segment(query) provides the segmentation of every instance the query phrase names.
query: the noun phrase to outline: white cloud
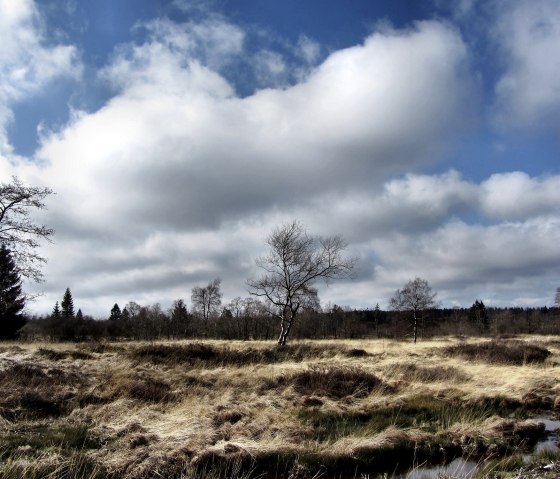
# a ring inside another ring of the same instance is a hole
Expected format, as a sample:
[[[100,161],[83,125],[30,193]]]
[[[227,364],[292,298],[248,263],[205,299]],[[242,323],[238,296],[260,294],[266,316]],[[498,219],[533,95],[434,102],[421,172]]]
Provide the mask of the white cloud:
[[[512,127],[551,128],[555,130],[560,122],[560,90],[558,81],[560,77],[560,60],[558,54],[558,45],[560,45],[560,3],[547,0],[519,0],[514,2],[502,1],[496,4],[498,19],[494,34],[495,39],[505,55],[506,61],[505,71],[496,86],[497,123],[502,127]]]
[[[453,139],[460,135],[472,101],[473,83],[470,78],[467,52],[457,32],[437,22],[425,22],[408,31],[390,30],[372,35],[361,45],[333,53],[301,83],[282,89],[267,88],[240,99],[218,70],[243,47],[243,34],[234,26],[216,23],[209,25],[174,24],[164,19],[147,25],[150,33],[145,44],[121,46],[102,73],[115,87],[116,95],[96,112],[77,114],[61,132],[46,135],[35,159],[45,165],[35,176],[58,192],[50,204],[48,222],[57,230],[56,243],[48,248],[47,295],[38,306],[53,303],[67,286],[72,286],[78,303],[80,284],[91,298],[108,298],[112,291],[121,290],[121,301],[152,297],[157,289],[163,302],[172,295],[187,297],[192,285],[205,282],[220,274],[225,289],[235,295],[243,294],[243,285],[264,237],[277,221],[290,218],[298,208],[310,208],[324,197],[337,198],[349,192],[367,196],[381,187],[387,178],[436,161]],[[451,185],[462,187],[464,182],[453,172],[438,179],[410,176],[387,184],[381,198],[372,201],[393,213],[374,213],[368,216],[375,225],[392,224],[401,211],[398,204],[404,196],[405,224],[418,208],[436,224],[468,200],[469,193],[456,193]],[[223,50],[212,47],[225,31],[237,32],[237,39]],[[96,306],[96,311],[110,308],[116,299]],[[349,229],[365,222],[355,214]],[[219,252],[210,248],[214,240],[219,244]],[[304,219],[311,219],[315,210],[308,210]],[[210,47],[202,45],[208,33]],[[438,201],[450,201],[446,206],[436,205]],[[200,234],[207,235],[203,242],[197,240]]]
[[[44,34],[40,16],[32,0],[23,0],[15,2],[10,0],[0,0],[0,152],[10,153],[11,149],[6,129],[9,122],[12,118],[12,107],[15,102],[20,101],[36,93],[50,81],[59,76],[78,76],[81,70],[76,48],[69,45],[48,45]]]
[[[515,219],[560,212],[560,176],[552,176],[540,178],[532,178],[522,172],[513,172],[502,174],[494,174],[482,184],[482,207],[485,213],[494,218],[505,219]]]
[[[552,276],[560,261],[556,246],[560,236],[557,208],[558,177],[532,178],[522,173],[497,174],[478,184],[466,180],[456,171],[435,175],[414,174],[410,171],[437,160],[453,138],[460,134],[473,90],[466,49],[456,31],[436,22],[421,23],[411,30],[374,33],[364,44],[333,53],[300,83],[281,89],[268,88],[245,98],[239,98],[218,70],[242,48],[243,41],[221,51],[203,49],[192,25],[176,25],[167,20],[153,24],[146,44],[121,47],[102,75],[116,87],[117,95],[95,113],[78,113],[60,133],[45,134],[37,159],[46,165],[23,176],[52,186],[57,193],[50,205],[48,222],[58,230],[56,242],[44,251],[49,258],[47,294],[36,307],[48,310],[68,285],[85,313],[103,314],[115,302],[169,302],[178,297],[188,298],[191,287],[221,275],[227,298],[244,294],[244,282],[253,270],[253,258],[263,251],[265,235],[277,224],[298,216],[312,231],[324,234],[340,233],[350,241],[350,250],[362,257],[358,280],[322,291],[322,300],[368,306],[380,302],[410,278],[421,275],[433,283],[444,301],[468,303],[479,297],[492,299],[500,287],[525,298],[543,294],[526,286],[535,275]],[[207,29],[203,31],[224,32],[228,26]]]
[[[281,54],[273,51],[264,49],[258,52],[255,56],[253,62],[256,78],[259,84],[268,86],[273,85],[278,85],[282,86],[286,83],[287,71],[288,68]]]
[[[295,51],[296,55],[304,59],[307,64],[314,65],[318,61],[321,54],[321,48],[320,44],[312,39],[305,35],[301,35],[298,40]]]

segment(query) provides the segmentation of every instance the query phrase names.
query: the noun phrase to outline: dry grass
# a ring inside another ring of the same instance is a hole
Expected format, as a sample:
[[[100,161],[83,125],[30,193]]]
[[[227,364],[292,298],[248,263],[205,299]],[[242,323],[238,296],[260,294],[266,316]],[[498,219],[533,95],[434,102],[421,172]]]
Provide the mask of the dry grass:
[[[370,471],[420,458],[436,460],[464,453],[476,456],[507,451],[511,447],[530,443],[543,431],[532,422],[524,423],[525,418],[544,411],[551,414],[560,402],[560,375],[555,365],[560,361],[560,340],[554,337],[537,339],[528,337],[499,343],[448,339],[413,344],[382,340],[356,341],[297,342],[280,349],[268,342],[197,342],[54,344],[0,345],[0,477],[102,478],[197,477],[252,477],[265,472],[276,477],[312,477],[320,469]],[[477,351],[475,358],[466,355],[469,350]],[[520,352],[513,361],[510,349]]]
[[[469,360],[473,360],[487,362],[491,364],[508,364],[519,365],[537,363],[542,363],[552,354],[549,350],[542,346],[517,340],[511,340],[509,341],[495,341],[472,344],[464,343],[450,346],[444,349],[445,354],[452,356],[457,356]]]

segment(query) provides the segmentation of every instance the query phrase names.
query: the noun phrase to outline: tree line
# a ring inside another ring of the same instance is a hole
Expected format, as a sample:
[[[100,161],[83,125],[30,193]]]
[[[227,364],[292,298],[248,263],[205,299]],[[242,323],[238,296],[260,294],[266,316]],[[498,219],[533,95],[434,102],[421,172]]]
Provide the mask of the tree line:
[[[40,240],[50,241],[53,230],[30,219],[32,210],[45,208],[44,199],[53,192],[49,188],[24,186],[16,177],[11,182],[0,184],[0,340],[19,337],[76,340],[105,338],[142,339],[174,338],[269,339],[275,337],[280,347],[285,345],[288,337],[322,338],[385,337],[410,337],[415,343],[419,337],[437,334],[500,334],[518,332],[557,332],[557,309],[539,308],[520,312],[515,307],[503,310],[486,308],[482,301],[476,300],[470,309],[440,309],[436,299],[437,295],[426,280],[418,277],[410,280],[402,289],[398,289],[390,299],[390,311],[372,310],[352,310],[335,306],[322,309],[318,297],[317,283],[349,277],[357,260],[345,255],[346,244],[340,236],[323,237],[310,235],[302,223],[295,221],[276,227],[266,239],[268,254],[254,260],[262,274],[246,280],[251,297],[236,299],[222,306],[221,280],[217,278],[204,286],[195,286],[191,292],[191,312],[183,299],[176,300],[170,310],[164,311],[159,304],[144,307],[130,301],[122,310],[117,303],[113,306],[107,319],[96,320],[75,310],[71,290],[67,288],[60,302],[56,302],[50,315],[28,319],[23,312],[27,298],[22,290],[21,277],[42,281],[40,266],[46,260],[36,252]],[[560,305],[560,288],[556,295],[556,305]]]
[[[237,298],[222,305],[205,319],[202,312],[189,308],[183,300],[176,300],[170,308],[164,309],[158,304],[143,306],[131,301],[121,309],[117,303],[108,313],[107,318],[95,319],[88,315],[76,315],[72,317],[57,316],[53,314],[29,318],[20,332],[20,338],[29,340],[42,339],[59,341],[133,340],[202,339],[241,340],[278,340],[278,317],[263,301],[253,297]],[[425,310],[417,324],[416,337],[422,339],[445,335],[469,336],[473,335],[494,337],[512,334],[560,334],[560,310],[556,308],[496,308],[484,306],[482,301],[476,300],[470,308],[440,308]],[[293,325],[290,335],[291,339],[343,339],[382,338],[400,340],[414,340],[414,331],[409,314],[405,311],[385,310],[378,307],[370,309],[354,309],[337,305],[328,305],[322,308],[306,307],[301,310],[297,321]]]

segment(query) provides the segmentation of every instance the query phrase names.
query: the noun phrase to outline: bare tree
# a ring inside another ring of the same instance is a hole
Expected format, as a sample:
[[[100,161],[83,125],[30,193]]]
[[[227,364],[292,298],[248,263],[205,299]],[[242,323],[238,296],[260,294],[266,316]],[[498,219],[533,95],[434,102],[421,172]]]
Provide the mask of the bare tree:
[[[411,319],[413,327],[413,339],[415,344],[417,340],[419,322],[423,319],[422,315],[425,310],[433,308],[437,306],[435,299],[437,293],[433,292],[431,287],[426,280],[417,277],[406,284],[404,288],[397,290],[390,301],[390,306],[393,310],[409,312],[411,315]]]
[[[304,226],[298,220],[274,230],[266,240],[269,250],[268,255],[256,259],[256,265],[265,271],[259,278],[247,280],[251,294],[265,298],[273,305],[281,326],[278,341],[279,346],[285,345],[288,336],[301,307],[317,299],[317,290],[314,286],[317,280],[328,281],[348,276],[355,263],[354,259],[344,258],[343,253],[346,246],[342,238],[337,236],[324,238],[309,236]]]
[[[203,319],[207,321],[211,313],[217,310],[221,303],[222,294],[220,289],[221,283],[221,278],[217,278],[204,287],[195,286],[191,292],[191,299],[194,309],[202,314]]]
[[[24,186],[17,177],[13,177],[11,183],[0,183],[0,243],[4,244],[9,248],[22,276],[38,281],[43,277],[39,267],[47,260],[35,251],[39,245],[39,240],[44,239],[48,240],[54,231],[43,225],[37,225],[30,215],[31,211],[45,209],[44,199],[51,194],[52,190],[48,188]]]
[[[556,306],[554,307],[560,308],[560,287],[556,289],[555,300],[554,305]]]

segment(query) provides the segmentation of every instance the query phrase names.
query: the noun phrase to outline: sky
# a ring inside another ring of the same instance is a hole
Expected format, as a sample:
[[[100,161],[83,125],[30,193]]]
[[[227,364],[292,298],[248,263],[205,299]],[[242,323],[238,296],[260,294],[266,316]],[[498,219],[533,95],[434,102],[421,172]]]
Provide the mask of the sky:
[[[560,2],[553,0],[283,0],[0,0],[0,180],[7,183],[14,174],[26,184],[53,188],[46,210],[37,212],[36,221],[55,229],[54,241],[39,248],[47,260],[42,284],[25,283],[26,292],[41,295],[27,307],[31,313],[48,314],[69,286],[77,309],[96,317],[107,317],[113,304],[169,305],[181,297],[190,305],[191,289],[221,277],[224,302],[249,295],[245,281],[259,273],[254,259],[266,253],[266,238],[274,228],[298,219],[312,235],[342,235],[349,255],[357,259],[354,277],[318,287],[321,304],[360,308],[387,307],[392,294],[417,276],[428,280],[443,307],[470,306],[477,298],[492,306],[551,306],[560,277]]]

